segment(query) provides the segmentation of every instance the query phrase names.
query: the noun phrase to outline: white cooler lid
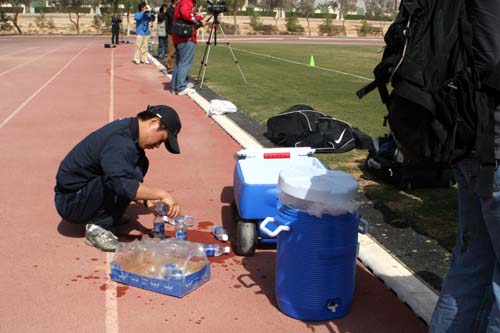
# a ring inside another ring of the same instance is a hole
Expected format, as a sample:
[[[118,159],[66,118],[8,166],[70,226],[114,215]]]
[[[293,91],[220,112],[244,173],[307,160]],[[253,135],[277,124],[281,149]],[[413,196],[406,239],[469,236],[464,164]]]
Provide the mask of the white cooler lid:
[[[327,204],[332,203],[338,203],[355,200],[358,190],[358,183],[351,175],[345,172],[337,170],[328,170],[308,166],[304,167],[293,167],[285,169],[280,172],[278,183],[278,188],[284,193],[296,198],[314,202],[318,202]]]

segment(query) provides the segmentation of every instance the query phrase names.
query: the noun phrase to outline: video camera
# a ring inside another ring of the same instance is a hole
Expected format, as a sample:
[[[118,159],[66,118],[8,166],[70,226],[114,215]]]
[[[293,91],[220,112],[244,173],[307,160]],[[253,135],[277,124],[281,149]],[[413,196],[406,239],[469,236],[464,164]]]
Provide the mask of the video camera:
[[[208,5],[208,12],[216,15],[227,11],[228,8],[225,1],[223,0],[216,0],[215,3],[211,0],[207,0]]]
[[[144,12],[149,13],[150,13],[154,15],[156,14],[155,9],[150,7],[148,4],[146,7],[146,11]]]

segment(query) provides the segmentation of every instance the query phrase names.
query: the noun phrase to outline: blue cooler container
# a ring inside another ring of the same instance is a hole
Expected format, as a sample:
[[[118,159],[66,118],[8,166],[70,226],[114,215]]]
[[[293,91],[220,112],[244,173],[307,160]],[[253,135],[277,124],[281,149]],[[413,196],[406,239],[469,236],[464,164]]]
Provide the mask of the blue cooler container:
[[[277,251],[275,288],[277,303],[280,310],[291,317],[307,321],[322,321],[342,317],[349,312],[354,292],[358,234],[360,223],[364,226],[362,232],[366,232],[366,222],[359,217],[355,200],[358,187],[357,183],[349,174],[339,171],[316,170],[309,168],[295,168],[281,171],[279,181],[280,199],[283,203],[275,217],[264,220],[259,227],[270,236],[277,236]]]

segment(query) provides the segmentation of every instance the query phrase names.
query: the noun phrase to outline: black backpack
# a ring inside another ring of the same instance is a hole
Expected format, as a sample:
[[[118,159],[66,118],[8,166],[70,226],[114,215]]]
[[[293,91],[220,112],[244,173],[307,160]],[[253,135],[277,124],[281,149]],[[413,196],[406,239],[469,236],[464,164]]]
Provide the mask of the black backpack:
[[[486,195],[492,195],[493,173],[495,167],[494,140],[493,102],[484,91],[498,85],[491,80],[479,80],[479,74],[475,69],[472,47],[472,23],[467,14],[467,0],[402,0],[397,17],[388,30],[384,37],[386,45],[382,59],[374,70],[375,80],[357,92],[359,99],[377,87],[389,114],[384,121],[384,127],[387,121],[398,145],[409,160],[437,163],[451,163],[468,156],[479,156],[481,168],[479,183],[480,191]],[[386,86],[389,82],[393,88],[390,94]]]
[[[332,153],[343,153],[359,147],[365,145],[363,133],[353,127],[347,122],[329,117],[329,116],[315,110],[311,106],[299,104],[290,107],[276,116],[270,117],[267,121],[267,132],[263,135],[276,145],[288,147],[309,147],[316,148],[317,152]]]
[[[403,154],[398,147],[391,134],[387,134],[374,140],[374,144],[373,148],[369,149],[367,157],[365,161],[365,169],[377,178],[400,189],[409,190],[418,188],[441,187],[448,187],[456,182],[453,173],[449,164],[425,163],[409,161]]]

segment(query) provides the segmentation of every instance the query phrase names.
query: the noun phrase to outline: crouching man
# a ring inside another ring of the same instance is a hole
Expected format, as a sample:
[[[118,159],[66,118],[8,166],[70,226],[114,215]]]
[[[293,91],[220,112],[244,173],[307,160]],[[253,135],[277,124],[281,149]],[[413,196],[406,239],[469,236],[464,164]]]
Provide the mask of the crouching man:
[[[157,148],[164,144],[169,153],[180,154],[177,136],[181,128],[181,122],[175,110],[167,106],[149,106],[135,117],[116,120],[91,133],[73,148],[62,161],[56,174],[55,205],[60,216],[68,222],[82,224],[86,224],[85,242],[104,251],[115,251],[119,242],[117,237],[109,230],[113,227],[129,222],[123,215],[132,200],[149,208],[153,208],[155,202],[161,200],[169,206],[168,216],[174,218],[179,214],[180,210],[178,203],[166,190],[143,183],[149,164],[144,150]]]

